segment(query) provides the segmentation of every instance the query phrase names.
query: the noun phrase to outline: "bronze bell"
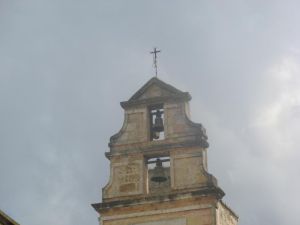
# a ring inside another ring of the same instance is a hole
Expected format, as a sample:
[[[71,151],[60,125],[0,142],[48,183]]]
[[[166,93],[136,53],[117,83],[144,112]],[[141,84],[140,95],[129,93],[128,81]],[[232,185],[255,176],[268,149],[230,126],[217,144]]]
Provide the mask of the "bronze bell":
[[[167,176],[166,178],[164,168],[162,165],[162,161],[158,158],[156,161],[156,166],[153,171],[153,175],[151,179],[151,181],[161,183],[161,182],[165,182],[167,180]]]
[[[153,132],[160,132],[164,131],[164,129],[163,120],[161,116],[162,115],[162,111],[161,113],[158,109],[155,114],[156,115],[154,123],[152,128]]]

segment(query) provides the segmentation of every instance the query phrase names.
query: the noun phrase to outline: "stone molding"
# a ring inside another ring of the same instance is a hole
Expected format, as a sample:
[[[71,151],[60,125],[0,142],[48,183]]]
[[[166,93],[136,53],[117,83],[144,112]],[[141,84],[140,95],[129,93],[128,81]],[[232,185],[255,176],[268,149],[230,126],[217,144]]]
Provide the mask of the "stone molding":
[[[125,219],[129,218],[145,216],[148,216],[160,214],[173,213],[187,211],[197,210],[202,209],[206,209],[213,208],[214,206],[210,204],[204,204],[202,205],[195,205],[182,207],[178,208],[168,209],[154,210],[141,212],[126,214],[122,215],[106,216],[102,216],[100,217],[102,221],[107,220]]]
[[[219,187],[215,186],[210,186],[208,187],[196,188],[193,190],[189,189],[184,192],[176,192],[176,191],[167,195],[157,195],[137,196],[133,197],[133,196],[127,199],[120,200],[120,197],[117,201],[117,199],[104,199],[107,201],[100,203],[96,203],[92,204],[92,206],[95,210],[99,212],[103,210],[111,209],[112,208],[134,206],[146,204],[157,203],[158,201],[161,202],[168,202],[176,200],[181,200],[188,199],[196,197],[204,197],[213,196],[217,199],[220,200],[225,194],[223,190]]]

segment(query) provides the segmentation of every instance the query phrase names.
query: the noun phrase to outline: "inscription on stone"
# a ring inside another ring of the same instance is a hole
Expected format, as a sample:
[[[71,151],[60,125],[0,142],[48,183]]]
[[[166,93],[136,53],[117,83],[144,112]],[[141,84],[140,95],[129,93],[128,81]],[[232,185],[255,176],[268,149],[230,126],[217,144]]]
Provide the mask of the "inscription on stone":
[[[119,167],[118,174],[118,181],[120,186],[119,187],[119,191],[123,193],[126,192],[137,192],[139,189],[140,176],[139,171],[139,165],[135,164],[130,165]]]

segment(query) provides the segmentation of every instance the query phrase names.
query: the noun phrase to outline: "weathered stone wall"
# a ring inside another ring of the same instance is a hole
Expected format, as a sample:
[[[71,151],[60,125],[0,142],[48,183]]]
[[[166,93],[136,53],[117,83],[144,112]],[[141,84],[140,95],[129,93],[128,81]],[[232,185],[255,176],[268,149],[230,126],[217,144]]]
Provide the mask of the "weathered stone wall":
[[[186,103],[170,102],[172,103],[167,103],[164,105],[165,113],[166,134],[167,139],[168,138],[175,138],[181,136],[189,136],[189,135],[192,131],[192,129],[188,122],[187,118],[188,118],[186,111],[188,109],[185,104]]]
[[[148,175],[148,169],[146,164],[146,160],[143,153],[125,156],[124,155],[112,157],[111,160],[111,167],[110,180],[103,190],[103,199],[110,199],[128,197],[135,195],[159,194],[176,191],[185,191],[189,189],[195,189],[195,188],[207,186],[208,178],[208,174],[205,170],[205,159],[203,156],[203,149],[200,147],[194,147],[192,148],[183,148],[170,151],[170,167],[165,169],[167,181],[160,184],[151,181],[152,174],[152,170],[150,170]]]
[[[110,179],[108,183],[103,189],[103,202],[92,205],[101,214],[100,225],[237,225],[237,218],[233,212],[220,201],[224,193],[218,186],[215,178],[207,172],[207,159],[206,150],[208,146],[206,132],[202,125],[194,123],[190,120],[188,101],[191,99],[188,93],[182,92],[161,82],[156,78],[152,78],[150,82],[133,96],[129,101],[120,103],[125,110],[125,117],[123,126],[119,132],[111,137],[109,146],[111,150],[105,154],[110,161]],[[150,122],[149,110],[154,106],[164,107],[164,139],[152,141],[150,137]],[[154,171],[148,169],[149,160],[160,157],[170,157],[170,167],[164,169],[168,178],[166,182],[160,184],[150,181]]]
[[[202,149],[200,148],[186,148],[184,149],[176,150],[171,152],[170,156],[171,160],[171,185],[172,189],[180,189],[198,187],[205,186],[207,183],[207,177],[204,168]]]
[[[152,98],[168,96],[170,95],[170,92],[156,85],[153,85],[149,87],[139,98],[139,100],[147,99]]]
[[[111,199],[121,197],[127,197],[135,195],[144,195],[168,191],[205,186],[207,179],[205,157],[202,153],[205,149],[195,142],[199,134],[199,128],[188,119],[189,110],[188,103],[181,101],[166,101],[163,106],[164,110],[164,140],[152,141],[150,139],[149,105],[146,104],[136,105],[125,109],[125,118],[123,126],[118,134],[113,136],[113,143],[110,154],[111,166],[111,170],[110,181],[103,190],[103,199]],[[161,192],[155,190],[155,188],[150,189],[150,185],[155,186],[149,179],[147,175],[147,169],[145,165],[145,157],[153,157],[166,156],[170,156],[171,161],[170,172],[170,176],[168,188],[164,187]],[[154,85],[147,90],[140,98],[144,99],[164,96],[170,93]],[[151,149],[158,146],[163,146],[154,151]],[[185,145],[193,145],[196,147],[185,147]],[[177,147],[182,145],[183,147]]]
[[[236,215],[225,205],[221,202],[220,201],[217,205],[217,215],[216,213],[217,219],[217,225],[237,225],[238,221],[238,219]]]
[[[113,198],[125,196],[129,196],[143,194],[145,193],[145,168],[144,159],[143,155],[134,155],[136,156],[124,157],[126,156],[119,157],[115,157],[111,159],[111,167],[110,180],[108,184],[104,187],[103,192],[103,199],[109,198]]]
[[[149,107],[153,104],[150,99],[168,97],[169,93],[157,86],[153,85],[143,94],[140,96],[139,100],[149,99],[149,103],[143,103],[125,108],[125,116],[124,123],[120,131],[112,137],[110,145],[113,151],[121,151],[130,148],[130,145],[144,145],[146,144],[151,145],[150,134]],[[163,104],[164,114],[164,140],[159,141],[161,144],[166,143],[170,144],[194,141],[201,136],[201,129],[198,124],[191,122],[189,118],[189,104],[185,101],[168,99],[170,100],[162,102],[158,102],[155,104]]]
[[[141,107],[131,108],[126,110],[125,113],[125,117],[123,126],[120,131],[116,142],[119,144],[128,144],[140,142],[145,142],[149,140],[149,132],[148,111],[146,107],[144,106],[139,106]]]
[[[180,207],[171,209],[167,209],[169,208],[152,211],[154,210],[149,210],[146,206],[141,212],[125,215],[119,215],[107,217],[103,217],[99,220],[101,225],[215,225],[214,213],[215,214],[213,206],[207,205],[197,205],[196,206],[192,206]]]

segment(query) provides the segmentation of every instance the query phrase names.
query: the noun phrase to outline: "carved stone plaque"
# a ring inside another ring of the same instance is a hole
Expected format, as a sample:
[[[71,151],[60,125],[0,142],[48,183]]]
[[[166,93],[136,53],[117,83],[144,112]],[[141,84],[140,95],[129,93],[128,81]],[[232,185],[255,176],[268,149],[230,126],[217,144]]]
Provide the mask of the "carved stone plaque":
[[[134,224],[135,225],[186,225],[186,218],[178,218],[178,219],[162,220],[158,221],[154,221],[142,223]]]
[[[119,192],[122,193],[126,193],[139,192],[140,180],[139,166],[136,164],[131,164],[133,165],[122,166],[117,168],[116,171],[117,176],[117,180],[119,184]]]

